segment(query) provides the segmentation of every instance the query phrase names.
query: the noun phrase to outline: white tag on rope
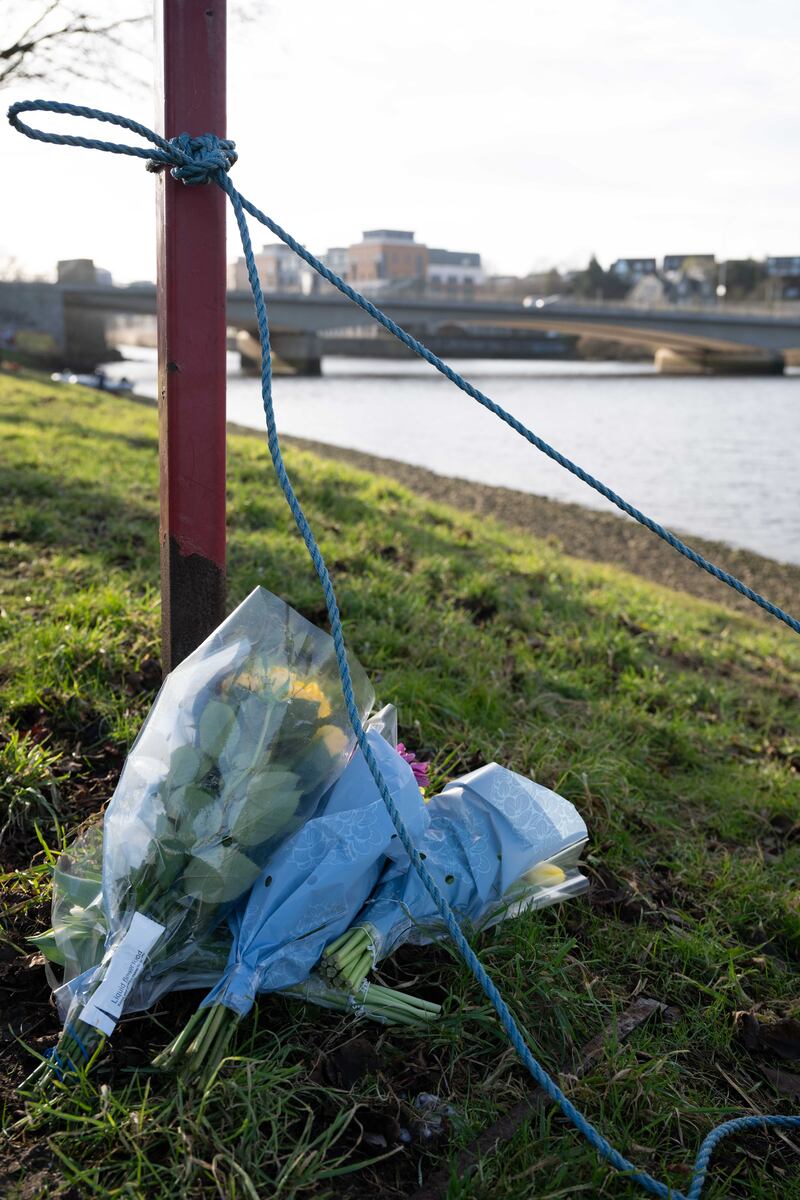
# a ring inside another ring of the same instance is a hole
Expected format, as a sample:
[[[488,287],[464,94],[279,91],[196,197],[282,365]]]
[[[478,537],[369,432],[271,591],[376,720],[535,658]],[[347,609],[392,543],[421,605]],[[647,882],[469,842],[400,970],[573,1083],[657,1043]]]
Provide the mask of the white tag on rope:
[[[105,977],[81,1012],[80,1020],[107,1035],[111,1034],[123,1010],[125,1000],[145,965],[148,953],[166,928],[143,914],[136,912],[126,933],[111,957]]]

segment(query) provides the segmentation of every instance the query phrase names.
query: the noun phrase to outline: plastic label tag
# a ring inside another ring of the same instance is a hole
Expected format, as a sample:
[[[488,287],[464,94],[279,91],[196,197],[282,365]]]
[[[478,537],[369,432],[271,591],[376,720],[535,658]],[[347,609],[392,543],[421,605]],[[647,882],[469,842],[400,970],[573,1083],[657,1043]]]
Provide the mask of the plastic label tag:
[[[145,965],[148,954],[166,928],[143,914],[136,912],[125,935],[113,953],[104,979],[80,1014],[80,1020],[96,1028],[107,1036],[111,1034],[123,1010],[125,1000]]]

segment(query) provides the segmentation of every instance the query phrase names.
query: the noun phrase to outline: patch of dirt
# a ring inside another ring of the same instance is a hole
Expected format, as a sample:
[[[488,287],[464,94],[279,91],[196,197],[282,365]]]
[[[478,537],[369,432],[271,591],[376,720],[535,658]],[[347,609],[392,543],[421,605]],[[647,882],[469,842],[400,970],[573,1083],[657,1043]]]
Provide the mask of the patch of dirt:
[[[45,964],[42,955],[17,955],[8,961],[0,962],[0,1052],[4,1067],[0,1075],[0,1111],[6,1105],[8,1116],[23,1110],[16,1090],[36,1064],[36,1057],[26,1048],[26,1044],[41,1052],[55,1041],[60,1025],[45,972]],[[3,1162],[0,1157],[0,1178],[2,1178]],[[4,1140],[0,1139],[0,1146],[4,1146]]]
[[[739,1038],[746,1049],[755,1055],[772,1057],[791,1062],[800,1062],[800,1020],[790,1017],[773,1020],[762,1018],[754,1011],[737,1013],[736,1027]]]
[[[662,917],[657,904],[647,895],[641,891],[638,882],[625,880],[617,876],[604,864],[589,866],[588,872],[590,876],[589,903],[594,909],[610,911],[622,921],[632,924],[638,924],[643,921],[661,923]]]
[[[455,600],[455,607],[462,609],[470,613],[473,622],[478,628],[482,627],[498,614],[498,604],[491,598],[474,596],[465,598],[459,598]]]
[[[0,1194],[7,1200],[28,1200],[50,1194],[47,1190],[60,1175],[60,1162],[47,1146],[46,1142],[31,1143],[20,1148],[14,1140],[6,1143],[6,1150],[0,1149]],[[71,1188],[60,1193],[64,1200],[79,1200],[78,1192]]]
[[[54,775],[59,780],[53,802],[60,823],[69,836],[74,829],[102,810],[115,790],[125,759],[125,749],[107,740],[107,724],[104,717],[89,706],[79,704],[72,710],[47,708],[42,705],[31,705],[15,709],[10,720],[19,731],[61,754],[54,766]],[[10,870],[26,868],[41,848],[35,829],[27,822],[23,828],[14,826],[7,832],[0,850],[0,870]],[[52,831],[44,828],[45,837]]]

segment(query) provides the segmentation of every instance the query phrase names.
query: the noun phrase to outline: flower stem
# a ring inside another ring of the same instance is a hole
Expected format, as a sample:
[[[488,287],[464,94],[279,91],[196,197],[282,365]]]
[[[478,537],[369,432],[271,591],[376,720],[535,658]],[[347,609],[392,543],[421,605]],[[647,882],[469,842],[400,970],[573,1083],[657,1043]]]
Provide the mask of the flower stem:
[[[352,1012],[383,1024],[416,1025],[425,1024],[437,1019],[441,1011],[439,1005],[411,996],[403,992],[373,984],[362,985],[355,995],[351,990],[327,986],[312,986],[315,980],[313,976],[308,984],[285,989],[285,994],[313,1001],[318,1000],[326,1006],[342,1012]],[[324,983],[321,978],[317,977],[319,983]]]
[[[174,1067],[180,1060],[186,1047],[193,1037],[197,1028],[205,1017],[205,1010],[197,1009],[177,1036],[159,1054],[153,1061],[154,1066],[168,1069]]]
[[[105,1044],[105,1038],[101,1032],[81,1021],[77,1016],[64,1027],[56,1045],[48,1058],[42,1062],[38,1066],[26,1079],[20,1087],[24,1091],[33,1088],[47,1089],[53,1082],[59,1082],[67,1075],[77,1075],[80,1071],[89,1069]],[[80,1025],[80,1029],[73,1030],[73,1024]]]
[[[366,926],[357,926],[347,931],[326,948],[320,961],[319,972],[330,983],[348,990],[356,991],[361,985],[375,962],[375,944]]]

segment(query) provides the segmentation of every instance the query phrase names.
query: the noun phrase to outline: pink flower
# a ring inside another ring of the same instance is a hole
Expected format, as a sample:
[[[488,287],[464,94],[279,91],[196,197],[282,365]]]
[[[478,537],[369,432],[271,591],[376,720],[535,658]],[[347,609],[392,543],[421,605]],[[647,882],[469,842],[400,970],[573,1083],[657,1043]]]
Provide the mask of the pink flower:
[[[422,789],[428,788],[430,785],[429,773],[430,763],[417,761],[416,755],[406,749],[405,745],[402,742],[397,744],[396,748],[401,757],[405,761],[410,765],[418,786]]]

